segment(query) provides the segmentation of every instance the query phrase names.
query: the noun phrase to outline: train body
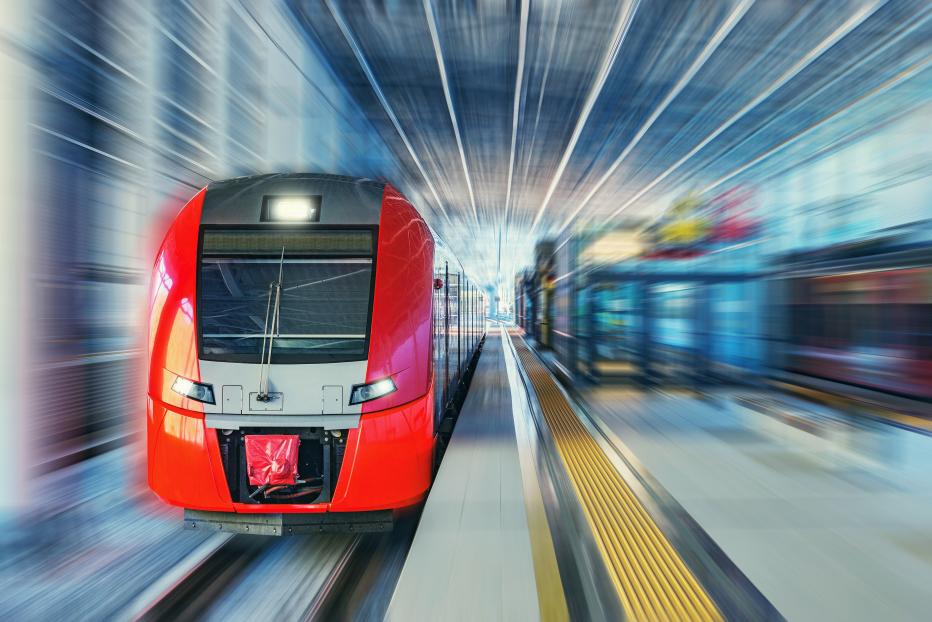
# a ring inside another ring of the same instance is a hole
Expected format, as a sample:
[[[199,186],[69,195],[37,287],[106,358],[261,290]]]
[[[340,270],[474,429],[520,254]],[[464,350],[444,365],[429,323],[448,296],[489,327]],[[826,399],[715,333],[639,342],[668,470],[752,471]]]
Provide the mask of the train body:
[[[392,512],[422,502],[432,481],[438,434],[443,417],[484,337],[485,298],[407,200],[389,184],[328,175],[296,174],[247,177],[209,184],[180,210],[155,259],[150,292],[148,400],[148,478],[151,489],[166,502],[186,509],[186,526],[272,534],[342,528],[369,530],[388,528]]]
[[[932,254],[922,245],[888,244],[864,252],[843,254],[843,250],[789,263],[782,289],[783,313],[786,323],[787,342],[784,347],[783,370],[798,375],[891,394],[903,398],[932,402]]]

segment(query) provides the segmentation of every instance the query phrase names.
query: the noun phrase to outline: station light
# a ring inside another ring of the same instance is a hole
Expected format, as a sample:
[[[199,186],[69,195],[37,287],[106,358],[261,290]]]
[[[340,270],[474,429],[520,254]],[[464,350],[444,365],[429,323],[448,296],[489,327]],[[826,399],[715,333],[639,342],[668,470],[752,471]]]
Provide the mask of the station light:
[[[320,196],[267,196],[261,220],[273,222],[315,222],[319,220]]]
[[[354,405],[373,400],[396,391],[396,386],[392,379],[389,377],[367,384],[353,385],[349,404]]]
[[[173,391],[185,397],[201,402],[209,404],[216,404],[212,385],[197,382],[178,376],[171,387]]]

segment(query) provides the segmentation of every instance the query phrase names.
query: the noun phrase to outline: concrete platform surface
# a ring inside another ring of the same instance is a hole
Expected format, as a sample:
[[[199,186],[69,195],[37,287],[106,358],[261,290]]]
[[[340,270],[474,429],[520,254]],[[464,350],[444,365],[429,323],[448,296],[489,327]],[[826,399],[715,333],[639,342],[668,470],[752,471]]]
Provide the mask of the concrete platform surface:
[[[387,615],[388,620],[536,620],[540,617],[534,567],[522,486],[522,478],[512,412],[512,403],[500,331],[490,330],[451,441],[427,502]]]
[[[693,395],[604,387],[583,393],[590,412],[616,443],[622,443],[642,466],[688,512],[777,609],[789,620],[915,620],[928,618],[932,580],[932,437],[889,426],[857,422],[839,414],[813,412],[813,407],[778,398],[784,418],[769,416],[742,406],[749,392],[723,392],[704,399]],[[761,394],[756,398],[773,401],[773,395]]]

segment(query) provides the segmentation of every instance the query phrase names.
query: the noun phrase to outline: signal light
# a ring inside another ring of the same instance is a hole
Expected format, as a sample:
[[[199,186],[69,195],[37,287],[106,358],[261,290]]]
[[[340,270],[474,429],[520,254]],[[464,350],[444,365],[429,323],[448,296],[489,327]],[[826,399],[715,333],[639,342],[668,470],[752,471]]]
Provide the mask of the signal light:
[[[349,404],[353,405],[373,400],[391,393],[398,390],[391,377],[389,377],[367,384],[353,385]]]
[[[261,220],[268,222],[315,222],[319,221],[320,201],[321,196],[266,196],[264,201]]]
[[[173,391],[187,398],[204,403],[211,404],[215,404],[215,399],[212,385],[197,382],[178,376],[171,387]]]

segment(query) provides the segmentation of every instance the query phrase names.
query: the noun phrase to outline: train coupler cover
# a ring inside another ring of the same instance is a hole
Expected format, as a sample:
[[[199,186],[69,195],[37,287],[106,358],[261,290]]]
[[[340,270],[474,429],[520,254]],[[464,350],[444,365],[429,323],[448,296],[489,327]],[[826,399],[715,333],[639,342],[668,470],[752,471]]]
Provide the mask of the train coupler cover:
[[[297,470],[299,441],[299,435],[245,435],[245,449],[249,484],[253,486],[284,485],[295,485],[298,474]]]

